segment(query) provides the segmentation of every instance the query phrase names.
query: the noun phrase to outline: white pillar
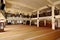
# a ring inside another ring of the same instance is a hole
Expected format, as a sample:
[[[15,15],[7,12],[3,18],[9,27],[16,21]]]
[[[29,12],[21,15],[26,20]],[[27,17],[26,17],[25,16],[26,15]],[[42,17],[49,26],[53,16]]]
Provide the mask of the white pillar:
[[[39,27],[39,20],[37,18],[37,27]]]
[[[39,27],[39,11],[37,11],[37,27]]]
[[[55,22],[54,15],[54,11],[55,7],[53,5],[52,7],[52,29],[55,30]]]
[[[3,0],[4,5],[5,4],[5,0]]]
[[[46,26],[46,20],[44,20],[44,26]]]

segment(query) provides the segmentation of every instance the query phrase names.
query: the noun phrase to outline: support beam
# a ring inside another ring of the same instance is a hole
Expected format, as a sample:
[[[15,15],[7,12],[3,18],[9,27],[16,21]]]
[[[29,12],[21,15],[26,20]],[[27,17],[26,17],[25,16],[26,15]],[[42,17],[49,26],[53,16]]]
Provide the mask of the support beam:
[[[3,0],[4,5],[5,4],[5,0]]]
[[[54,2],[54,4],[55,6],[59,4],[60,4],[60,1],[58,1]]]
[[[57,1],[53,3],[51,0],[47,0],[51,5],[55,5],[56,6],[58,4],[60,4],[60,1]],[[58,8],[59,10],[59,7],[55,7]]]
[[[50,0],[46,0],[52,5],[53,5],[53,2]]]
[[[39,11],[37,11],[37,27],[39,27]]]
[[[55,30],[55,23],[54,12],[55,6],[52,6],[52,29]]]
[[[37,18],[37,27],[39,27],[39,20]]]

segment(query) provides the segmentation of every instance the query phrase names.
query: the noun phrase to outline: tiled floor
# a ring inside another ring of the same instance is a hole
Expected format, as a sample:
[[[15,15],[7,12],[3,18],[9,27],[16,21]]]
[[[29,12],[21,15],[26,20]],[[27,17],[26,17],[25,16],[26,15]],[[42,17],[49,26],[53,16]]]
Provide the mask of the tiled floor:
[[[39,27],[26,25],[20,25],[22,24],[18,25],[7,25],[5,29],[5,32],[0,32],[0,40],[55,40],[60,37],[60,29],[56,30],[52,30],[51,28],[47,27]]]

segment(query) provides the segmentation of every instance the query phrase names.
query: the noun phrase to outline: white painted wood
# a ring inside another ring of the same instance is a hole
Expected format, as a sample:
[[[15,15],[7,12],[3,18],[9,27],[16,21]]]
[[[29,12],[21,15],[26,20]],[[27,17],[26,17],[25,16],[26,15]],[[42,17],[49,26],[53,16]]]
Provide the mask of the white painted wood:
[[[37,11],[37,27],[39,27],[39,11]]]
[[[37,20],[37,27],[39,27],[39,20]]]
[[[52,7],[52,29],[55,30],[55,22],[54,15],[54,11],[55,7],[53,5]]]

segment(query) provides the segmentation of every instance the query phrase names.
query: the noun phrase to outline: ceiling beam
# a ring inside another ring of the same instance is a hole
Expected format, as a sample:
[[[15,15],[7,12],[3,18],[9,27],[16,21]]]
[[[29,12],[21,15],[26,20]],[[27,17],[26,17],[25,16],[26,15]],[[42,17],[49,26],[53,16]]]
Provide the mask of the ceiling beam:
[[[44,6],[36,10],[35,10],[31,12],[40,11],[44,9],[49,7],[46,6]]]
[[[51,6],[55,4],[50,0],[46,0],[52,5],[49,6],[53,7]]]
[[[55,3],[54,1],[54,5],[56,5],[60,4],[60,1],[56,1]]]
[[[19,6],[27,7],[27,8],[35,10],[36,8],[31,7],[27,5],[17,2],[11,1],[6,1],[12,4],[21,5]]]
[[[34,12],[38,10],[41,10],[47,8],[47,6],[44,6],[38,9],[33,11]],[[52,4],[51,0],[46,0],[51,4],[50,6],[49,4],[47,5],[51,7],[53,3]]]
[[[47,0],[52,6],[53,4],[51,0]]]
[[[46,0],[52,5],[57,5],[55,4],[60,3],[58,0],[58,2],[54,2],[54,3],[50,0]],[[57,6],[55,7],[59,9]]]
[[[60,7],[56,6],[59,4],[60,4],[60,1],[56,1],[55,3],[54,1],[54,5],[59,9],[60,9]]]
[[[8,8],[7,7],[6,12],[10,11],[12,13],[17,13],[15,12],[24,13],[25,15],[25,13],[29,14],[27,13],[32,13],[30,12],[21,11],[17,9]]]

